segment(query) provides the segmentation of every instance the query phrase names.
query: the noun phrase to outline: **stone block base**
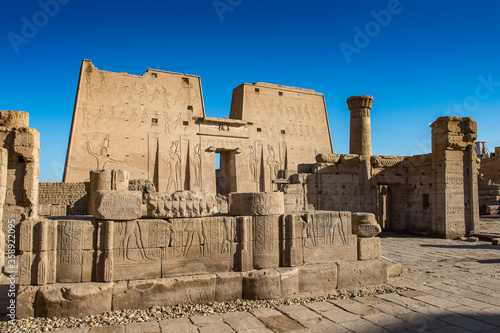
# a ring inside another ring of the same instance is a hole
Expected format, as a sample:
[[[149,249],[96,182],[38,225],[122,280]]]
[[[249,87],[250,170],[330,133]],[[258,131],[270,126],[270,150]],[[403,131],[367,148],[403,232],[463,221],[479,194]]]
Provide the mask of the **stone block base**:
[[[362,260],[364,261],[342,262],[338,263],[338,280],[337,289],[346,289],[357,288],[368,285],[375,285],[387,283],[387,263],[383,260]]]
[[[347,289],[387,283],[387,263],[382,260],[364,260],[362,261],[347,261],[291,267],[272,268],[242,272],[230,272],[145,280],[125,281],[110,283],[90,283],[56,284],[38,287],[32,286],[22,288],[19,293],[17,317],[39,316],[48,317],[78,317],[115,310],[132,309],[144,309],[154,306],[170,306],[178,304],[206,303],[216,301],[226,301],[240,298],[255,299],[281,298],[332,292],[336,289]]]
[[[358,256],[358,260],[371,260],[380,258],[381,244],[380,238],[374,237],[368,237],[366,238],[362,237],[357,237]]]

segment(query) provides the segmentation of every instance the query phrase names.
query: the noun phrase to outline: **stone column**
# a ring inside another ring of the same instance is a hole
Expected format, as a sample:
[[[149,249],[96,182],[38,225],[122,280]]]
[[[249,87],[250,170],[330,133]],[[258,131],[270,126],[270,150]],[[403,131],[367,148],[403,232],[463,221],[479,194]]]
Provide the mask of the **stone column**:
[[[361,96],[353,96],[347,99],[348,107],[351,113],[350,124],[350,148],[349,150],[350,154],[367,155],[371,155],[371,136],[370,113],[373,101],[373,97],[368,95]]]
[[[370,158],[371,152],[371,135],[370,112],[374,97],[367,95],[361,96],[353,96],[347,99],[347,103],[351,114],[350,121],[350,154],[355,154],[360,155],[360,160],[362,169],[360,174],[361,198],[362,202],[364,203],[362,209],[365,211],[376,211],[376,204],[375,204],[371,189],[371,174],[372,174]]]
[[[477,189],[477,166],[476,155],[474,151],[474,143],[477,137],[477,126],[475,121],[470,118],[465,118],[448,116],[439,118],[430,125],[432,129],[432,151],[433,179],[432,218],[432,230],[435,235],[448,238],[453,238],[479,232],[479,223]]]

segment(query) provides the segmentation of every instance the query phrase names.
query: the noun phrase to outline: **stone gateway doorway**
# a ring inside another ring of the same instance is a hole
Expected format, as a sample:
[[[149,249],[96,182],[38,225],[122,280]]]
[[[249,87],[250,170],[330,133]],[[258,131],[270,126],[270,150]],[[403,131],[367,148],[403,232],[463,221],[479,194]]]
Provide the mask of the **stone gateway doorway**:
[[[392,202],[391,192],[392,192],[391,186],[386,184],[379,184],[377,190],[378,198],[377,196],[378,206],[378,222],[383,230],[389,230],[392,226],[391,220]]]
[[[235,151],[233,150],[217,149],[215,153],[216,153],[216,161],[219,160],[219,168],[216,167],[215,174],[216,172],[216,194],[226,195],[232,192],[237,192],[235,153]]]

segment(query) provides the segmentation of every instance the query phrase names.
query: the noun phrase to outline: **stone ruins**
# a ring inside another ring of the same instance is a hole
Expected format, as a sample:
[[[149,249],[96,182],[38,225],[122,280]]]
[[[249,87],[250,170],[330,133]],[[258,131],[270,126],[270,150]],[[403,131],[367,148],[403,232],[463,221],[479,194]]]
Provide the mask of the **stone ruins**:
[[[487,215],[500,214],[500,147],[496,147],[495,152],[489,156],[487,155],[482,157],[480,165],[480,178],[478,186],[479,188],[479,195],[480,213],[483,215]]]
[[[8,221],[15,223],[19,291],[17,299],[17,316],[80,316],[114,310],[186,303],[200,303],[241,298],[256,299],[288,297],[382,284],[387,281],[388,263],[380,258],[380,239],[376,237],[382,230],[409,231],[447,238],[469,235],[479,231],[478,177],[478,159],[474,149],[477,132],[476,122],[470,118],[441,117],[432,123],[432,153],[413,156],[376,156],[371,154],[370,114],[373,101],[372,96],[356,96],[346,99],[350,115],[350,154],[334,154],[323,94],[310,90],[263,83],[243,84],[234,89],[229,119],[205,117],[200,77],[150,69],[141,76],[100,71],[85,59],[81,68],[63,183],[38,183],[39,134],[29,126],[27,113],[18,111],[0,111],[0,127],[4,144],[0,152],[0,200],[3,228],[0,247],[7,252]],[[216,153],[220,158],[220,168],[216,169]],[[4,271],[13,270],[6,261]]]

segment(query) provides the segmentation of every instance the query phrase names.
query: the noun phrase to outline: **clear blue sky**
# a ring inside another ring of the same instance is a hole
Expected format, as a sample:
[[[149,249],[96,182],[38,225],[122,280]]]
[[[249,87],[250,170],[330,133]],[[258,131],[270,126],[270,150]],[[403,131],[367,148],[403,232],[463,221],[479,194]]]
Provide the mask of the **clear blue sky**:
[[[201,76],[207,116],[220,117],[229,114],[232,90],[240,84],[260,81],[313,89],[325,95],[334,149],[338,153],[348,153],[349,131],[349,113],[345,100],[352,95],[369,94],[374,96],[372,115],[372,145],[374,154],[391,155],[410,155],[430,152],[430,124],[441,115],[469,116],[478,121],[479,140],[488,142],[489,149],[500,145],[500,22],[500,2],[496,0],[472,1],[388,0],[360,1],[263,1],[259,0],[109,1],[59,0],[57,11],[52,0],[33,1],[18,0],[2,2],[0,34],[0,110],[25,110],[31,114],[30,125],[41,133],[40,181],[61,181],[81,60],[90,58],[99,69],[140,75],[149,67]],[[36,30],[28,28],[32,23]]]

